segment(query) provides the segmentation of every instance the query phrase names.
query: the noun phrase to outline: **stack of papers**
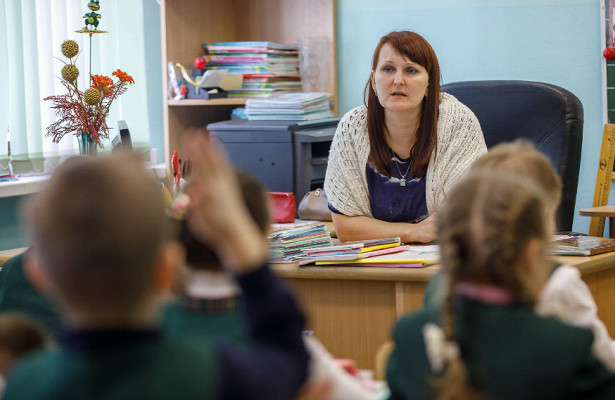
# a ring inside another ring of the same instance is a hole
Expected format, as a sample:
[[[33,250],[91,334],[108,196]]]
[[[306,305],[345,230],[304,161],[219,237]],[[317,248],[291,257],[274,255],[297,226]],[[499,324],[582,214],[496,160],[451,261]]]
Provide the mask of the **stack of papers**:
[[[251,99],[247,101],[245,109],[249,120],[295,120],[300,121],[321,119],[333,117],[328,100],[330,94],[326,93],[280,93],[273,95],[266,99]]]
[[[318,262],[324,262],[347,261],[355,260],[387,254],[400,252],[408,249],[409,247],[402,244],[399,237],[359,242],[348,242],[343,244],[302,251],[306,257],[299,263],[302,265]]]
[[[328,247],[333,245],[329,231],[324,223],[314,223],[293,228],[277,230],[270,235],[270,262],[276,263],[285,262],[295,262],[299,261],[305,257],[304,251],[324,247]]]
[[[263,74],[243,74],[243,84],[241,89],[231,90],[230,92],[233,96],[252,97],[267,97],[276,92],[302,92],[301,80],[297,77],[291,76],[277,76],[274,74],[267,73]]]
[[[404,245],[400,245],[400,251],[387,254],[383,254],[358,258],[353,260],[341,260],[319,261],[314,262],[318,266],[344,266],[357,267],[361,266],[366,267],[378,267],[419,268],[436,263],[439,259],[439,245],[420,245],[414,246]],[[306,261],[301,263],[305,265]]]
[[[231,73],[243,74],[243,84],[241,88],[228,90],[229,97],[266,97],[278,91],[288,92],[301,91],[301,85],[298,66],[298,50],[296,44],[284,44],[262,41],[254,42],[225,42],[207,43],[203,46],[207,49],[207,70],[225,70]]]

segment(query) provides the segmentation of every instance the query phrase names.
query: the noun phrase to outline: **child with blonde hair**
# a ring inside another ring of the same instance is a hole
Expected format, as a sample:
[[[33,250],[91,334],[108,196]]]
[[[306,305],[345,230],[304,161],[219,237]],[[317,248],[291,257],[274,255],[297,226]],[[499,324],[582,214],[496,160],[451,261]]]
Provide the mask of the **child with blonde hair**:
[[[575,267],[554,263],[549,278],[540,295],[535,309],[539,314],[553,316],[573,325],[591,329],[594,334],[592,349],[594,356],[600,360],[611,370],[615,370],[615,341],[611,338],[605,325],[598,317],[596,303],[589,289],[581,277],[579,270]],[[519,139],[513,142],[500,144],[494,147],[490,151],[475,162],[472,167],[472,171],[480,170],[499,171],[518,174],[530,179],[545,192],[547,203],[546,208],[547,222],[552,229],[555,225],[555,214],[560,202],[562,186],[560,179],[547,157],[536,149],[532,143],[526,140]],[[439,284],[440,274],[430,282],[426,293],[425,300],[426,307],[430,307],[434,301],[437,303],[435,291]]]
[[[183,248],[171,239],[158,184],[139,161],[126,155],[70,158],[57,169],[45,188],[28,203],[26,210],[27,225],[35,253],[26,262],[34,283],[57,301],[65,326],[58,348],[29,357],[17,365],[8,376],[4,400],[75,398],[84,399],[115,399],[136,398],[159,399],[287,399],[293,397],[306,378],[308,358],[302,339],[304,318],[291,294],[276,278],[267,265],[268,246],[243,205],[232,169],[218,148],[214,148],[203,135],[193,134],[187,138],[186,154],[193,160],[195,180],[188,185],[190,225],[195,235],[214,249],[222,265],[234,276],[245,298],[245,318],[248,335],[248,343],[240,348],[210,342],[204,338],[172,337],[161,332],[156,319],[160,302],[169,295],[175,283],[178,269],[183,262]]]
[[[568,325],[555,319],[538,316],[533,309],[553,268],[545,256],[552,236],[552,218],[545,211],[551,206],[544,191],[531,180],[518,174],[475,170],[447,196],[450,200],[439,213],[438,222],[442,268],[444,272],[443,291],[445,295],[443,303],[402,318],[395,327],[394,335],[395,347],[388,364],[388,380],[392,399],[490,399],[494,400],[521,399],[615,399],[615,375],[591,354],[593,335],[589,330]]]

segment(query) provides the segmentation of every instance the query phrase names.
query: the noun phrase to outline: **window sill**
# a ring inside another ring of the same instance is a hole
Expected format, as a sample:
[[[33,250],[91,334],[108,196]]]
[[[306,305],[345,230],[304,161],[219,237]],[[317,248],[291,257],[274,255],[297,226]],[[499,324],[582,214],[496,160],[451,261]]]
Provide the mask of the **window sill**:
[[[41,190],[51,175],[48,174],[34,176],[18,177],[18,180],[4,182],[0,182],[0,198],[26,195],[35,193]],[[159,179],[165,179],[165,163],[149,166],[147,167],[154,170]]]

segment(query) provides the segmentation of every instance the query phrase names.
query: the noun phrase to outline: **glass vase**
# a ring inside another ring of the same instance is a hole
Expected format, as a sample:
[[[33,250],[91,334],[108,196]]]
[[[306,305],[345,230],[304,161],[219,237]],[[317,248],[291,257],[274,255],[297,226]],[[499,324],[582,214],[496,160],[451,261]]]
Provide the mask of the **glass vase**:
[[[85,132],[77,136],[79,144],[79,151],[81,155],[97,155],[97,145],[96,143],[87,132]]]

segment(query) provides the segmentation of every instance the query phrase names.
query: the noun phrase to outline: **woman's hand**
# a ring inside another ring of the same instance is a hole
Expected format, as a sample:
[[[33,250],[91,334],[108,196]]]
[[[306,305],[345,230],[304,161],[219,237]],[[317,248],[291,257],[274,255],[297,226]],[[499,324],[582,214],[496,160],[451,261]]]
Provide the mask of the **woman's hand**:
[[[437,239],[437,231],[436,218],[434,213],[422,221],[411,225],[409,235],[413,239],[410,241],[415,242],[426,243],[431,242]]]
[[[332,213],[333,223],[338,237],[342,242],[395,237],[400,237],[401,241],[405,243],[414,243],[412,242],[426,243],[434,241],[437,237],[437,231],[434,214],[419,223],[399,222],[388,222],[365,216],[357,216],[351,217],[336,213]]]

